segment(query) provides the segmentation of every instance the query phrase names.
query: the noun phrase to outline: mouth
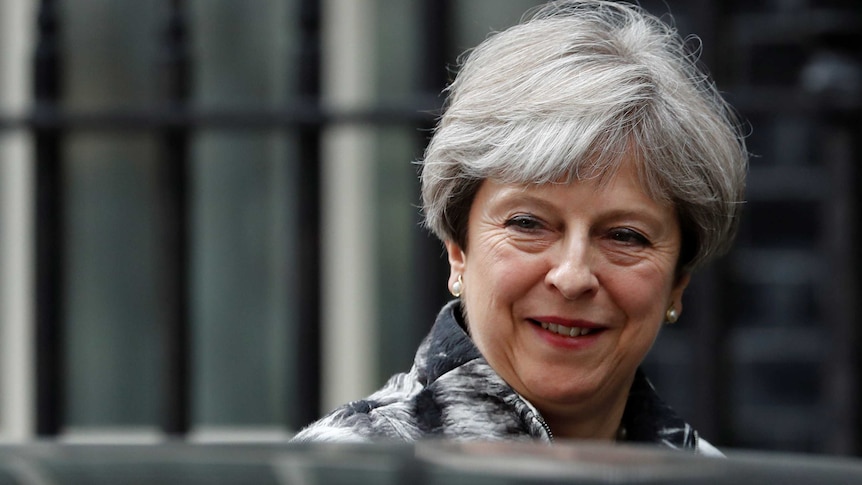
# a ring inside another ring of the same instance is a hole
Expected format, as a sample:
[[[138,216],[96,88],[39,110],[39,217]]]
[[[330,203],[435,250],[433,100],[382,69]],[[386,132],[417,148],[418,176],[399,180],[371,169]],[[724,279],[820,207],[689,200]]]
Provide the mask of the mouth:
[[[539,326],[543,329],[561,336],[573,338],[595,334],[604,330],[603,328],[593,327],[588,327],[568,326],[560,324],[534,320],[531,320],[532,323]]]

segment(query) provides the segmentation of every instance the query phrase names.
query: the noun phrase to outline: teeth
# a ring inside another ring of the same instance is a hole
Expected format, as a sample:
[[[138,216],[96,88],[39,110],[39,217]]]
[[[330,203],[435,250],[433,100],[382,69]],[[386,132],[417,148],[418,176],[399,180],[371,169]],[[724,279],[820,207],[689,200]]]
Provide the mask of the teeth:
[[[557,324],[544,322],[540,322],[542,328],[558,334],[560,335],[572,337],[582,336],[588,334],[591,330],[589,328],[569,327]]]

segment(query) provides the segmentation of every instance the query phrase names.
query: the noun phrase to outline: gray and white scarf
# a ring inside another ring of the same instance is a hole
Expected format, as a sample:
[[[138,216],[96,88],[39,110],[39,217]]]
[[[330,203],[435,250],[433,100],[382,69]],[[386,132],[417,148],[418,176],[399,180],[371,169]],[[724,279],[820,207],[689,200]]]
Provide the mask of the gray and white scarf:
[[[422,439],[481,440],[487,441],[520,440],[554,441],[550,429],[534,406],[512,389],[488,364],[460,323],[460,304],[455,299],[441,310],[430,332],[420,345],[410,372],[395,374],[382,388],[364,399],[348,403],[300,431],[292,440],[296,442],[363,442],[385,440],[414,441]],[[653,443],[703,454],[722,456],[719,451],[698,436],[697,432],[662,401],[643,373],[638,370],[631,388],[622,421],[626,441]]]

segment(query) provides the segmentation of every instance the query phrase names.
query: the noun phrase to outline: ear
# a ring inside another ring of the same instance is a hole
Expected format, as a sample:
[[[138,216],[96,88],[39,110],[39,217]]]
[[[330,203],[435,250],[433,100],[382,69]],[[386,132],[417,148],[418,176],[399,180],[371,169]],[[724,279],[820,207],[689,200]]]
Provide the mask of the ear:
[[[463,275],[466,268],[466,254],[456,242],[450,240],[444,243],[448,254],[448,258],[450,266],[450,274],[448,282],[448,286],[451,290],[453,284],[457,281],[459,275]]]
[[[680,315],[683,307],[682,300],[682,296],[690,281],[691,277],[690,273],[682,273],[677,278],[671,291],[670,298],[670,304],[674,305]]]

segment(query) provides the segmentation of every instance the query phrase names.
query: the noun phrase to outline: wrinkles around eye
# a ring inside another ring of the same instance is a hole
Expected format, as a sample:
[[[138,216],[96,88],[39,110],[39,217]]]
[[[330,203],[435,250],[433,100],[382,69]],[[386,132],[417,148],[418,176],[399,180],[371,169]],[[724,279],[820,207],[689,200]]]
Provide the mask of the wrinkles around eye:
[[[651,243],[647,237],[635,230],[627,228],[615,228],[610,233],[610,238],[615,241],[634,246],[640,246],[647,247],[651,246]]]
[[[544,228],[544,223],[534,216],[526,215],[517,215],[505,221],[504,227],[511,228],[522,231],[530,232],[539,230]]]

